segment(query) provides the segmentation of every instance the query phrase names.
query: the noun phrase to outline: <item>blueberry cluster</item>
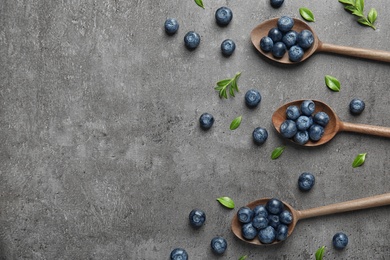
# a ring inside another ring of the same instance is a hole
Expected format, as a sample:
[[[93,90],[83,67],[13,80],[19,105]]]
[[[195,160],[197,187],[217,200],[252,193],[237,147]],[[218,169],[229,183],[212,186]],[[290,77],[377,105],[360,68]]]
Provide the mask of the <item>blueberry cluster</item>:
[[[271,198],[265,205],[258,205],[252,209],[248,207],[242,207],[238,210],[237,215],[239,222],[242,223],[242,236],[248,240],[252,240],[257,237],[262,244],[269,244],[278,241],[283,241],[287,239],[288,233],[288,226],[292,223],[293,219],[291,212],[284,208],[284,204],[279,200],[275,198]]]
[[[311,100],[306,100],[301,103],[300,108],[294,105],[290,106],[286,109],[286,119],[280,126],[280,132],[284,138],[293,138],[294,141],[302,145],[306,144],[309,140],[314,141],[320,140],[324,133],[324,129],[329,122],[329,115],[322,111],[314,114],[315,108],[315,103]]]
[[[309,49],[313,45],[314,41],[314,37],[311,31],[305,29],[300,32],[299,33],[292,29],[294,25],[294,21],[291,17],[285,16],[281,16],[277,22],[277,26],[269,30],[268,35],[263,37],[260,41],[260,48],[265,52],[271,52],[274,57],[280,59],[288,52],[289,59],[293,62],[297,62],[301,60],[304,54],[305,50]]]

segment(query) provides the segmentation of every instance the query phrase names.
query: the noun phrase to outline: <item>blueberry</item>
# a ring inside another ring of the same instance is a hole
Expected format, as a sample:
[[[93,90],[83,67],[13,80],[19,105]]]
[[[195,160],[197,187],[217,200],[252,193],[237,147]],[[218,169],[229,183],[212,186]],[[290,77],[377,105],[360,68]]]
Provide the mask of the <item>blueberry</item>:
[[[268,219],[268,217],[260,216],[262,215],[257,215],[253,218],[252,223],[252,224],[255,228],[259,229],[262,229],[267,227],[269,222]]]
[[[349,106],[350,110],[351,113],[357,115],[357,114],[361,114],[365,108],[365,104],[363,100],[355,98],[356,99],[352,99]]]
[[[257,106],[261,101],[262,97],[259,91],[255,89],[250,89],[252,90],[248,90],[245,95],[245,102],[248,107],[253,108]]]
[[[280,222],[287,225],[292,223],[293,218],[291,212],[287,210],[283,210],[279,215],[279,218]]]
[[[268,216],[268,212],[265,206],[263,205],[260,205],[256,206],[253,210],[255,216],[261,216],[267,218]]]
[[[297,129],[296,124],[293,120],[287,119],[280,125],[280,132],[283,137],[287,138],[291,138],[297,133]]]
[[[297,38],[298,37],[298,33],[295,31],[292,30],[284,34],[283,39],[282,37],[282,42],[286,45],[287,49],[289,49],[296,44]]]
[[[223,55],[226,56],[231,56],[234,51],[236,47],[235,42],[230,39],[225,39],[221,44],[221,50]]]
[[[324,128],[322,126],[315,124],[313,124],[309,129],[309,137],[312,141],[316,141],[320,140],[324,133]]]
[[[280,222],[279,217],[278,215],[270,214],[268,217],[268,225],[273,227],[273,228],[277,229],[278,225],[279,227]]]
[[[309,135],[308,131],[299,131],[294,135],[293,140],[297,143],[303,145],[307,143],[309,140]]]
[[[252,210],[248,207],[242,207],[238,210],[237,214],[238,220],[242,223],[247,223],[251,222],[254,214]]]
[[[214,237],[211,241],[211,248],[214,253],[220,255],[222,254],[226,251],[227,247],[227,241],[222,237],[216,236],[218,237]]]
[[[268,200],[266,204],[266,208],[270,214],[274,214],[276,215],[281,213],[284,209],[284,207],[283,203],[279,200],[275,198],[271,198],[273,199]]]
[[[333,246],[337,249],[343,249],[347,246],[348,242],[348,237],[345,233],[339,232],[334,235],[332,240],[333,244]]]
[[[214,118],[211,114],[207,113],[203,113],[199,118],[200,126],[202,129],[207,130],[211,128],[214,122]]]
[[[199,34],[193,31],[190,31],[185,35],[184,40],[185,45],[188,49],[192,50],[198,47],[200,43],[200,38]]]
[[[225,26],[229,24],[233,17],[233,14],[231,10],[227,7],[222,7],[218,8],[215,14],[215,18],[218,25],[223,26]]]
[[[172,18],[168,18],[165,22],[164,24],[165,32],[170,35],[175,34],[178,30],[179,28],[179,24],[176,19]]]
[[[264,36],[260,41],[260,46],[261,50],[263,50],[265,52],[270,52],[272,50],[273,46],[273,41],[270,37],[266,36]]]
[[[289,31],[293,28],[294,24],[294,20],[291,17],[287,16],[283,16],[279,18],[277,22],[278,29],[283,33],[285,33]]]
[[[263,229],[259,230],[258,237],[261,243],[265,244],[269,244],[275,241],[276,235],[276,231],[273,227],[269,226]]]
[[[184,249],[180,248],[175,248],[172,252],[171,250],[170,259],[171,260],[188,260],[188,255],[186,251]]]
[[[276,27],[275,28],[271,28],[268,33],[268,37],[272,40],[274,44],[277,42],[281,41],[283,36],[282,32]]]
[[[245,239],[250,240],[254,239],[257,235],[258,232],[256,228],[251,224],[253,223],[248,223],[243,225],[241,231],[242,229],[242,235]]]
[[[303,115],[309,116],[313,115],[312,114],[315,110],[315,103],[311,100],[304,100],[301,104],[300,108]]]
[[[308,191],[314,186],[315,182],[315,178],[313,174],[308,172],[305,172],[301,174],[298,179],[298,186],[301,191]]]
[[[273,8],[277,8],[281,7],[284,2],[284,0],[270,0],[270,3]]]
[[[315,114],[313,119],[316,124],[320,125],[325,127],[329,122],[329,117],[327,113],[320,111],[322,112],[319,112]]]
[[[286,111],[286,115],[287,119],[295,120],[300,116],[300,112],[298,107],[294,105],[292,106],[287,107]]]
[[[296,125],[298,130],[303,131],[304,131],[310,128],[310,127],[313,123],[313,118],[310,116],[300,115],[296,121]]]
[[[301,60],[302,59],[304,54],[304,50],[300,47],[296,45],[295,45],[290,48],[288,53],[289,57],[289,60],[293,62],[297,62]]]
[[[197,209],[195,209],[191,211],[189,215],[189,219],[191,226],[195,227],[193,228],[198,228],[202,226],[204,223],[206,219],[206,216],[204,211]]]
[[[285,44],[282,42],[276,42],[273,47],[272,49],[272,53],[275,58],[282,58],[286,52],[287,49],[286,48]]]
[[[264,144],[268,137],[268,133],[266,129],[261,127],[256,127],[258,128],[255,128],[252,134],[254,142],[257,144]]]
[[[303,30],[298,34],[297,41],[298,44],[301,48],[306,49],[310,48],[314,42],[314,37],[311,31],[304,29],[306,30]]]
[[[276,240],[281,241],[283,241],[287,239],[288,233],[288,227],[285,225],[284,224],[280,224],[277,229],[276,232]]]

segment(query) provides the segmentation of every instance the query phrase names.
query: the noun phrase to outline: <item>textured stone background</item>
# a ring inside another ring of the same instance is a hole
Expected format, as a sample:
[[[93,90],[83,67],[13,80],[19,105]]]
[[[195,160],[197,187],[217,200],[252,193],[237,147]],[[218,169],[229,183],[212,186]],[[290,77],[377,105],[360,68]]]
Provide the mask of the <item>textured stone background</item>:
[[[271,115],[279,105],[295,99],[320,99],[332,106],[344,121],[390,126],[389,64],[325,54],[317,54],[301,65],[287,67],[273,64],[260,57],[250,43],[249,34],[252,28],[265,19],[286,15],[299,17],[298,8],[304,6],[310,8],[316,16],[316,22],[311,24],[323,42],[390,51],[390,3],[386,0],[366,0],[366,13],[372,6],[378,10],[377,31],[361,26],[336,0],[312,1],[286,1],[281,9],[271,9],[268,0],[250,0],[240,1],[204,0],[207,9],[201,9],[191,0],[102,0],[55,0],[51,1],[1,0],[0,8],[0,259],[168,259],[171,249],[184,246],[192,259],[215,259],[208,244],[215,235],[223,235],[228,240],[228,250],[221,259],[236,259],[246,254],[252,259],[314,259],[314,252],[322,245],[328,247],[324,259],[390,259],[390,207],[385,207],[300,221],[294,233],[284,244],[268,247],[253,247],[238,241],[230,231],[230,221],[236,211],[222,208],[215,199],[221,196],[228,196],[234,199],[238,208],[257,198],[273,196],[283,199],[299,210],[389,192],[390,139],[346,133],[339,134],[327,145],[311,149],[294,146],[280,138],[272,128]],[[221,100],[212,88],[217,80],[233,76],[238,71],[243,72],[239,82],[240,92],[235,98]],[[297,178],[302,171],[312,171],[317,179],[314,189],[305,195],[297,189]],[[188,226],[188,214],[194,208],[202,208],[207,214],[207,225],[196,231]],[[215,10],[224,5],[230,7],[234,14],[233,22],[226,28],[217,27],[214,18]],[[258,88],[264,97],[259,108],[252,110],[245,108],[243,94],[250,88]],[[183,47],[183,37],[188,30],[195,30],[202,36],[199,48],[191,52]],[[350,243],[344,251],[336,251],[331,244],[332,235],[341,230],[349,235]],[[269,138],[263,146],[254,146],[250,135],[257,125],[269,130]],[[359,116],[349,115],[348,102],[356,96],[366,101],[366,110]],[[212,113],[217,121],[209,132],[199,130],[198,119],[203,112]],[[167,17],[176,17],[180,24],[179,33],[170,37],[163,32],[163,23]],[[219,44],[226,38],[232,38],[237,44],[236,52],[229,58],[222,57]],[[342,83],[341,93],[331,92],[324,84],[325,74],[336,76]],[[355,156],[363,152],[369,153],[363,167],[352,169],[351,164]],[[279,160],[270,160],[271,150],[280,145],[288,146]],[[236,131],[229,131],[230,121],[238,115],[243,115],[243,122]]]

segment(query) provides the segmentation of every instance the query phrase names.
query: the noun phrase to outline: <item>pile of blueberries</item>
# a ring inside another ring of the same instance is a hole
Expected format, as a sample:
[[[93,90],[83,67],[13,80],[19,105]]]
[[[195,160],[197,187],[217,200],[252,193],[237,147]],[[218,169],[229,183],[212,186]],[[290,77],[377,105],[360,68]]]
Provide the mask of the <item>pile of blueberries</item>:
[[[320,140],[324,133],[324,129],[329,122],[329,118],[328,114],[322,111],[318,112],[313,115],[315,108],[315,103],[311,100],[304,100],[301,104],[299,109],[296,105],[289,106],[286,110],[286,119],[280,126],[280,132],[283,137],[288,138],[293,138],[294,141],[302,145],[307,143],[309,140],[314,141]]]
[[[264,205],[258,205],[252,209],[245,206],[240,208],[237,213],[238,220],[242,225],[242,236],[247,240],[252,240],[256,238],[263,244],[270,244],[276,241],[283,241],[287,239],[288,233],[288,226],[292,223],[293,219],[291,212],[284,208],[284,204],[278,199],[272,198]]]
[[[304,54],[305,50],[309,49],[313,45],[314,41],[314,36],[310,30],[303,30],[299,33],[292,29],[294,25],[294,21],[291,17],[287,16],[281,16],[277,22],[277,26],[269,30],[268,35],[263,37],[260,41],[260,49],[267,53],[271,52],[274,57],[279,59],[283,57],[288,50],[289,61],[296,62],[301,60]]]

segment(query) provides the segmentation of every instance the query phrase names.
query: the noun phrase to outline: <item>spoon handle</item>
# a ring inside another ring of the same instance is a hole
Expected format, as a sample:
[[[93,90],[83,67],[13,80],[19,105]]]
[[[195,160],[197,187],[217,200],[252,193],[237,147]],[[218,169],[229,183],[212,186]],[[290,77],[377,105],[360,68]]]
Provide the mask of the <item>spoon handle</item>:
[[[370,208],[383,206],[390,205],[390,193],[385,193],[387,194],[378,195],[370,197],[353,200],[319,207],[300,211],[297,212],[298,218],[302,219],[320,216],[351,211]]]
[[[357,124],[345,122],[341,122],[340,127],[340,131],[355,132],[365,134],[380,136],[385,137],[389,137],[390,139],[390,127],[377,126],[361,124]]]
[[[351,56],[359,58],[369,59],[379,61],[386,62],[390,62],[390,52],[386,51],[367,49],[359,48],[344,46],[336,45],[325,43],[321,43],[318,47],[318,51],[334,53],[344,55]]]

